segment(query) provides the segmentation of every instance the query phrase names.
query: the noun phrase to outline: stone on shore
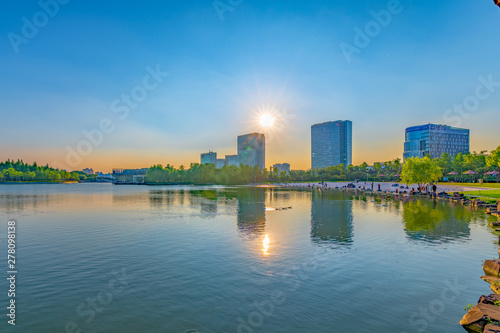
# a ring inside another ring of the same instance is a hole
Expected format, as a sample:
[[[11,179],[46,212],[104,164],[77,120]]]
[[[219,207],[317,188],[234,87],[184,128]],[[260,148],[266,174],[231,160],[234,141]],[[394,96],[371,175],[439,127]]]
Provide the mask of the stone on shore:
[[[499,302],[500,300],[500,295],[496,294],[492,294],[488,295],[482,295],[479,300],[478,303],[482,303],[487,304],[496,305],[495,302]]]
[[[483,269],[487,275],[498,277],[500,272],[500,260],[498,259],[494,260],[485,260],[485,262],[483,266]]]
[[[491,290],[496,294],[500,294],[500,282],[495,282],[490,285]]]
[[[477,332],[483,332],[490,321],[500,321],[500,307],[492,304],[483,303],[479,303],[471,309],[463,318],[460,322],[460,325],[470,330]]]
[[[500,326],[499,326],[495,324],[487,324],[484,329],[484,333],[500,333]]]
[[[490,276],[481,276],[481,279],[490,284],[497,282],[500,283],[500,277]],[[484,297],[483,295],[482,297]]]

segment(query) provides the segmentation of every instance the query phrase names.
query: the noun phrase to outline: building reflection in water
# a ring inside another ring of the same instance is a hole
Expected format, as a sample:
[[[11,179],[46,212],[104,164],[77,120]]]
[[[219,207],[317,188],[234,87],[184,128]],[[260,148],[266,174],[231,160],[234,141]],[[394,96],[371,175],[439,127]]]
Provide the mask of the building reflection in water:
[[[353,218],[352,201],[348,198],[344,192],[334,191],[319,192],[313,190],[311,200],[312,200],[311,213],[311,237],[312,241],[319,244],[323,243],[328,244],[340,245],[344,246],[353,243]]]
[[[412,240],[434,242],[445,242],[468,239],[470,232],[469,224],[472,218],[471,211],[462,206],[440,201],[418,200],[405,203],[403,207],[403,221],[407,235]]]
[[[265,189],[257,188],[236,190],[234,193],[235,197],[238,201],[237,222],[238,229],[242,236],[250,239],[254,239],[263,236],[265,231],[266,216],[265,214],[266,210],[265,201]]]
[[[201,215],[208,218],[213,218],[217,216],[218,208],[218,194],[216,190],[191,190],[187,191],[183,189],[179,190],[173,190],[155,189],[149,191],[149,201],[152,208],[162,208],[168,210],[175,206],[183,206],[187,205],[193,207],[199,207]]]

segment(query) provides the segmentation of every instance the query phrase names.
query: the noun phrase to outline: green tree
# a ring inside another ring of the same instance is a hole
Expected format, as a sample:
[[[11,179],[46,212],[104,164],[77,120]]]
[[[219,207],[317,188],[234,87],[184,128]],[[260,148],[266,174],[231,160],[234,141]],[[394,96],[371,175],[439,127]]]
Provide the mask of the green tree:
[[[493,150],[490,155],[486,156],[486,162],[487,166],[495,170],[498,170],[500,167],[500,146]]]
[[[404,164],[402,170],[401,178],[402,182],[409,186],[417,183],[420,187],[424,185],[429,183],[438,181],[443,175],[441,169],[436,161],[433,160],[426,156],[427,157],[421,158],[415,157],[407,159]]]

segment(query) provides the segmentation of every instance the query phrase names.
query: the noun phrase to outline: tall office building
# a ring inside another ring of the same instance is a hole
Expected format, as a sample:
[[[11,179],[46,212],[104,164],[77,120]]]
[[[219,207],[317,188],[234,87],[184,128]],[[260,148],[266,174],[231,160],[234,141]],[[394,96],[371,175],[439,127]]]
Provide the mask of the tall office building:
[[[209,151],[208,153],[202,153],[201,156],[201,164],[212,164],[216,165],[217,163],[217,154],[218,153]]]
[[[261,169],[265,169],[265,135],[258,133],[253,133],[245,135],[238,136],[237,142],[238,148],[238,164],[247,165],[252,167],[258,164]]]
[[[404,159],[415,157],[423,157],[429,154],[431,158],[440,158],[445,152],[453,157],[460,153],[465,154],[470,151],[470,130],[452,127],[443,125],[428,124],[426,125],[410,127],[406,129],[404,148]]]
[[[346,167],[352,164],[352,122],[348,120],[344,121],[332,121],[313,125],[311,128],[311,149],[312,169],[320,168],[324,168],[332,166],[336,166],[342,164]]]
[[[226,155],[225,158],[225,165],[228,166],[234,165],[235,166],[239,166],[238,161],[238,155]]]
[[[274,168],[277,168],[278,172],[279,173],[283,172],[290,173],[291,168],[289,163],[283,163],[279,164],[274,164],[272,168],[274,171]]]
[[[218,169],[222,169],[225,165],[225,159],[217,159],[216,162],[216,168]]]
[[[82,171],[88,175],[92,175],[94,174],[94,170],[91,168],[86,168],[82,170]]]

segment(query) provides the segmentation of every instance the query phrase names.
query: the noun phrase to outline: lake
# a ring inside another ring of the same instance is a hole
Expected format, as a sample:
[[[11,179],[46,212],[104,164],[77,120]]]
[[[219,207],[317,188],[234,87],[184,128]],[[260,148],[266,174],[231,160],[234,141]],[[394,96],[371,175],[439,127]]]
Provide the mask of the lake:
[[[339,191],[316,192],[268,187],[115,186],[107,184],[69,184],[49,185],[0,185],[0,204],[2,247],[6,257],[7,222],[13,218],[17,224],[16,328],[8,327],[8,331],[25,332],[193,332],[397,332],[465,332],[458,323],[465,313],[464,306],[476,303],[480,295],[491,293],[488,284],[482,281],[482,260],[498,257],[498,236],[489,225],[491,218],[482,211],[447,202],[426,200],[403,202],[394,199],[378,198]],[[0,301],[8,306],[6,282],[1,284]],[[7,327],[6,307],[0,327]]]

